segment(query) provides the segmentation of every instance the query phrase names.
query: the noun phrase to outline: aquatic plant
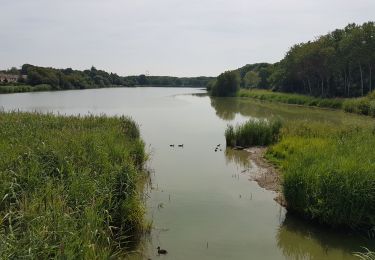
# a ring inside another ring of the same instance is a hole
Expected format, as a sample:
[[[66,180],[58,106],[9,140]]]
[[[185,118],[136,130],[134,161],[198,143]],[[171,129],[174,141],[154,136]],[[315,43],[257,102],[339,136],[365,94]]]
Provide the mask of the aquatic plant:
[[[0,259],[18,259],[22,258],[39,259],[59,258],[64,259],[106,259],[122,255],[138,240],[144,226],[143,218],[144,209],[141,197],[141,182],[145,175],[142,170],[146,157],[143,143],[139,136],[138,126],[130,119],[125,117],[86,116],[84,117],[48,115],[12,112],[0,114]]]
[[[267,153],[267,157],[281,166],[283,177],[283,192],[288,204],[289,209],[306,217],[331,226],[344,226],[356,229],[369,228],[375,227],[375,154],[372,149],[375,145],[375,136],[372,129],[362,129],[355,127],[344,127],[326,123],[300,122],[289,122],[281,131],[281,141],[270,148]]]
[[[227,146],[239,146],[246,147],[259,145],[260,146],[268,145],[273,143],[278,140],[279,133],[281,126],[281,121],[277,120],[272,121],[262,120],[249,120],[243,124],[235,126],[229,125],[226,130],[225,133],[226,142]]]

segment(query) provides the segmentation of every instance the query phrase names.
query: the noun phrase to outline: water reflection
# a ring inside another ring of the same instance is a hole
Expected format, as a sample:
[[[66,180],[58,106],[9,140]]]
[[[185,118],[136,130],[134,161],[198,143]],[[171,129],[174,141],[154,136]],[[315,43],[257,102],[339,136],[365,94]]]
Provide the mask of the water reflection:
[[[328,228],[311,224],[292,214],[287,213],[284,221],[277,233],[276,238],[278,247],[281,249],[285,257],[292,259],[353,259],[353,252],[361,251],[361,247],[366,247],[374,249],[374,245],[373,241],[367,239],[357,234],[353,234],[331,230]]]
[[[234,163],[239,166],[245,169],[249,168],[251,165],[249,158],[249,154],[247,152],[228,148],[225,151],[226,164],[232,163]]]
[[[224,120],[225,120],[229,121],[234,119],[235,115],[238,111],[238,103],[237,99],[220,98],[216,98],[210,97],[211,102],[211,106],[215,109],[216,113],[217,116]]]

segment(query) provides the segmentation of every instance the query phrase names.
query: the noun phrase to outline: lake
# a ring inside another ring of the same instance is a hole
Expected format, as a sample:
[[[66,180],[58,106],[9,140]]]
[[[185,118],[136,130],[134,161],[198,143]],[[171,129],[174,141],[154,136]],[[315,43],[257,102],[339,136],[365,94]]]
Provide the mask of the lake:
[[[375,123],[371,118],[347,114],[341,111],[326,110],[260,102],[248,99],[230,98],[209,98],[203,90],[188,88],[112,88],[110,89],[97,89],[0,95],[0,108],[7,110],[50,112],[62,114],[91,114],[124,115],[132,117],[140,126],[142,136],[146,143],[150,156],[148,167],[152,169],[151,184],[147,185],[145,192],[147,209],[147,218],[153,222],[152,234],[144,239],[141,250],[142,254],[132,257],[136,259],[312,259],[356,259],[352,253],[360,250],[364,246],[374,249],[374,242],[358,235],[334,232],[308,223],[290,214],[282,207],[274,201],[275,194],[259,187],[244,170],[252,167],[247,158],[246,152],[226,151],[224,134],[227,124],[234,124],[243,122],[250,118],[272,118],[277,117],[287,121],[296,119],[334,122],[338,124],[353,124],[364,126]],[[157,245],[169,251],[167,256],[157,256]],[[215,153],[218,144],[222,148]]]

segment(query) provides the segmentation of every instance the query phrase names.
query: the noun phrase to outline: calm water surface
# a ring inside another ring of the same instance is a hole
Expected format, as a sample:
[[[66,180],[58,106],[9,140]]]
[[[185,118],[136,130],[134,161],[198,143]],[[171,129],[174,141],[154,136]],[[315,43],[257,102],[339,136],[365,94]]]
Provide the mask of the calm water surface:
[[[142,247],[143,255],[134,258],[169,259],[338,259],[355,259],[351,252],[361,250],[361,246],[374,247],[374,241],[369,241],[362,237],[346,234],[339,234],[315,227],[289,214],[273,200],[274,193],[261,188],[242,171],[251,167],[245,152],[225,151],[224,132],[227,124],[243,122],[249,118],[263,118],[280,117],[284,119],[303,119],[334,122],[338,124],[350,124],[367,125],[375,123],[370,118],[349,115],[339,111],[325,111],[284,105],[264,103],[242,99],[226,98],[211,99],[203,95],[206,91],[195,89],[149,88],[107,89],[0,95],[0,107],[6,110],[16,110],[50,112],[65,114],[88,114],[127,115],[133,117],[140,125],[142,135],[151,154],[150,167],[155,171],[152,175],[152,183],[148,188],[147,210],[149,219],[153,220],[153,228],[151,236],[145,239]],[[167,256],[157,256],[156,250],[157,245],[170,251]],[[223,151],[214,152],[215,148],[219,143]],[[183,149],[176,146],[183,143]],[[174,148],[168,145],[175,144]]]

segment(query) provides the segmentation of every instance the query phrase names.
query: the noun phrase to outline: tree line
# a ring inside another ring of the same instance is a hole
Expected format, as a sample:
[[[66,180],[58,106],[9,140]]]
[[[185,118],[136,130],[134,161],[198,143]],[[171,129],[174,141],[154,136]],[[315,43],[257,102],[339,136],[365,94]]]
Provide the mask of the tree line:
[[[136,76],[120,76],[115,73],[109,73],[105,71],[96,69],[93,65],[90,70],[73,70],[72,68],[60,69],[36,66],[29,64],[23,64],[21,69],[13,68],[6,70],[0,71],[7,74],[19,75],[18,84],[19,85],[41,86],[40,85],[50,86],[52,90],[69,89],[75,89],[98,88],[122,86],[130,87],[135,86],[156,86],[179,87],[205,87],[209,81],[213,79],[213,77],[183,77],[183,78],[164,76],[147,76],[143,74]],[[21,75],[26,75],[26,78],[21,77]],[[6,81],[4,84],[9,85]]]
[[[239,79],[239,83],[242,88],[254,88],[271,89],[276,91],[297,93],[323,97],[354,97],[363,96],[374,90],[375,84],[374,70],[375,64],[375,22],[367,22],[361,25],[353,24],[348,25],[343,29],[337,29],[325,35],[319,36],[314,40],[292,46],[281,61],[274,64],[262,63],[247,65],[231,72],[238,74]],[[214,83],[210,82],[209,87],[212,87]]]
[[[214,77],[206,77],[202,76],[198,77],[181,77],[161,76],[149,76],[142,74],[138,76],[129,76],[124,78],[133,84],[131,85],[152,86],[175,87],[206,87],[207,85]]]

